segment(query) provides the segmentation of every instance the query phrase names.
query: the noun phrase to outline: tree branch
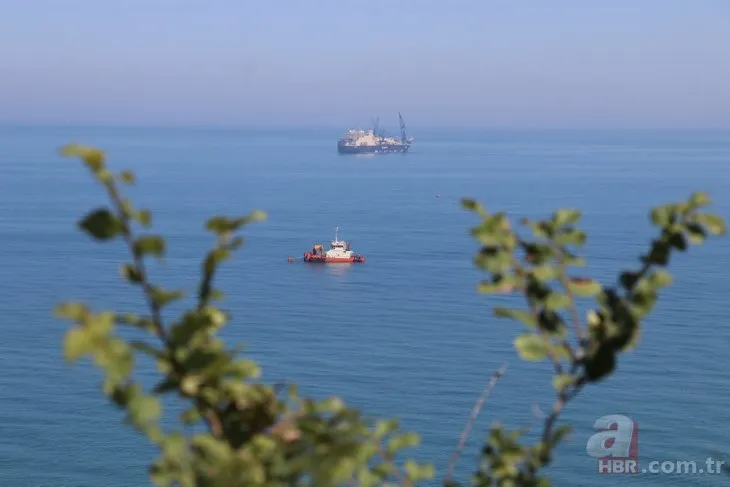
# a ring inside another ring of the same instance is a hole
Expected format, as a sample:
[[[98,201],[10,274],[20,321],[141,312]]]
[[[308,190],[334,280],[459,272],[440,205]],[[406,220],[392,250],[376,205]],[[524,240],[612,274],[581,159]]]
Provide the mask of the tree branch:
[[[121,196],[113,181],[106,183],[107,190],[122,223],[123,235],[129,250],[133,257],[146,300],[152,314],[153,326],[159,337],[168,351],[173,352],[167,333],[165,329],[160,306],[154,295],[153,287],[149,280],[142,255],[135,251],[135,240],[130,217],[124,208],[124,204]],[[202,409],[201,405],[208,409],[202,415],[212,433],[219,438],[224,433],[221,420],[215,407],[199,396],[190,395],[180,390],[182,395],[191,399]],[[186,372],[182,366],[174,357],[174,353],[170,353],[170,362],[176,373],[184,376]]]

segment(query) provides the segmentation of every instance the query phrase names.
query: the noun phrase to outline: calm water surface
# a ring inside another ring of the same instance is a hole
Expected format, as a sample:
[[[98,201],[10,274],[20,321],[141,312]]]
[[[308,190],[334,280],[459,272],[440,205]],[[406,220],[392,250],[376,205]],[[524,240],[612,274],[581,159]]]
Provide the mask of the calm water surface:
[[[248,228],[246,247],[222,272],[218,286],[229,293],[225,304],[235,317],[224,335],[246,345],[248,353],[263,364],[265,379],[299,381],[303,392],[320,396],[335,393],[374,416],[400,416],[405,427],[423,432],[418,458],[433,460],[442,472],[474,403],[493,371],[506,361],[509,367],[483,412],[459,464],[463,474],[472,470],[481,440],[492,421],[500,418],[508,427],[539,426],[533,406],[548,410],[553,400],[548,364],[521,364],[510,346],[520,327],[491,317],[491,306],[503,303],[474,292],[481,275],[471,261],[477,247],[466,232],[477,220],[458,206],[460,196],[477,197],[490,209],[539,218],[557,207],[581,207],[590,237],[586,253],[591,271],[606,284],[614,281],[616,269],[635,265],[652,234],[647,215],[650,206],[687,197],[693,190],[708,190],[715,202],[714,211],[730,216],[730,135],[714,133],[603,133],[417,132],[412,154],[375,157],[341,157],[334,152],[338,131],[233,131],[165,129],[1,128],[0,133],[0,266],[5,277],[0,306],[4,313],[0,363],[0,486],[148,486],[146,467],[155,452],[101,395],[99,373],[86,362],[73,368],[63,365],[61,344],[66,325],[50,317],[53,306],[64,299],[84,299],[96,306],[141,311],[142,299],[118,279],[118,265],[127,258],[119,244],[99,246],[73,229],[77,218],[104,198],[80,163],[58,158],[56,148],[72,140],[106,148],[113,168],[132,168],[140,180],[132,195],[138,206],[153,209],[155,229],[170,237],[166,265],[152,267],[158,283],[194,289],[201,256],[212,242],[201,226],[213,214],[244,214],[257,207],[269,212],[269,221]],[[625,413],[640,425],[639,458],[645,468],[650,460],[723,460],[730,454],[730,357],[730,328],[726,319],[730,239],[722,239],[675,258],[671,265],[677,281],[661,298],[654,315],[647,321],[640,348],[622,358],[617,373],[599,386],[589,388],[567,408],[563,420],[575,426],[550,471],[557,485],[728,485],[728,477],[715,475],[597,475],[596,461],[584,451],[598,416]],[[363,266],[326,268],[286,263],[287,256],[299,256],[315,242],[332,238],[336,226],[369,261]],[[155,378],[148,367],[139,373],[146,384]]]

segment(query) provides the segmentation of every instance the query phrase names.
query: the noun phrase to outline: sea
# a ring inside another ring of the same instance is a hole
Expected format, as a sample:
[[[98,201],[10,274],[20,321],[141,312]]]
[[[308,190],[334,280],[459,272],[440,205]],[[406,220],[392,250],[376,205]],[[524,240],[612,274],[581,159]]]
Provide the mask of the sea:
[[[130,260],[120,242],[99,244],[80,232],[75,224],[87,212],[106,203],[105,194],[78,160],[61,158],[57,149],[71,141],[103,148],[112,170],[132,169],[138,182],[125,190],[136,206],[152,210],[153,229],[168,238],[168,253],[163,263],[150,262],[154,282],[195,293],[202,257],[215,241],[203,224],[213,215],[239,216],[261,208],[269,218],[244,229],[245,245],[221,270],[217,284],[228,296],[221,304],[233,316],[222,335],[262,366],[262,381],[298,384],[300,393],[320,398],[336,395],[371,418],[399,418],[403,429],[421,433],[421,447],[403,453],[436,466],[436,478],[421,485],[438,485],[475,404],[496,368],[508,366],[481,410],[457,464],[456,477],[465,482],[478,465],[479,452],[490,426],[498,421],[510,429],[529,428],[528,438],[541,430],[542,416],[554,403],[550,364],[520,362],[511,343],[523,331],[520,324],[493,316],[494,306],[522,306],[522,302],[478,294],[477,285],[486,275],[472,264],[479,245],[468,233],[478,218],[460,206],[461,197],[477,198],[489,211],[505,211],[517,223],[520,217],[542,218],[559,208],[581,208],[588,241],[582,254],[589,264],[582,271],[611,286],[621,270],[636,268],[656,231],[649,222],[651,207],[687,198],[695,191],[706,191],[714,201],[710,210],[730,218],[730,133],[704,131],[551,131],[411,129],[415,141],[409,154],[342,156],[335,151],[341,128],[242,128],[0,127],[0,247],[2,334],[0,349],[0,487],[132,487],[150,485],[147,469],[157,452],[101,393],[102,374],[88,359],[69,366],[63,360],[62,343],[68,324],[53,317],[53,307],[66,300],[82,300],[97,309],[143,312],[143,297],[120,278],[119,265]],[[715,473],[717,462],[730,463],[730,325],[726,308],[730,294],[730,237],[722,237],[673,256],[670,265],[676,283],[663,292],[635,350],[621,356],[614,375],[588,387],[566,407],[558,423],[573,425],[546,472],[557,486],[730,486],[729,473]],[[634,422],[639,474],[599,473],[599,461],[586,452],[601,417],[621,414]],[[340,236],[368,259],[363,265],[315,266],[300,261],[314,243],[329,243],[339,225]],[[151,385],[157,376],[153,365],[140,360],[135,377]],[[169,323],[180,311],[175,307],[164,315]],[[166,410],[173,425],[175,407]]]

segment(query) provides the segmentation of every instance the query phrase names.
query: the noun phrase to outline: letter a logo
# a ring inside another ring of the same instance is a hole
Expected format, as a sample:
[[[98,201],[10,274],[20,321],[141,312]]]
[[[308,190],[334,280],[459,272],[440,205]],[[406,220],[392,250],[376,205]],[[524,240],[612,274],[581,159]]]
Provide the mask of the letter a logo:
[[[589,438],[585,449],[589,455],[599,459],[599,473],[637,473],[638,457],[638,424],[631,419],[622,415],[608,415],[598,419],[594,424],[594,429],[599,431]],[[600,469],[605,470],[608,466],[612,467],[605,472]]]

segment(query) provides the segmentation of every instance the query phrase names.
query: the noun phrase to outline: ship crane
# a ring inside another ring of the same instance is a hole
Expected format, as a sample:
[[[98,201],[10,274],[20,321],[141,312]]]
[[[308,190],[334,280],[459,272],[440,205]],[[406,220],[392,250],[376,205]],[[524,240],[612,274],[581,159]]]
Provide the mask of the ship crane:
[[[379,120],[379,116],[374,119],[371,116],[371,121],[373,128],[373,135],[377,138],[382,139],[384,136],[384,132],[380,129]]]
[[[398,113],[399,119],[401,136],[401,140],[404,144],[410,141],[406,133],[406,126],[402,116],[400,112]]]

